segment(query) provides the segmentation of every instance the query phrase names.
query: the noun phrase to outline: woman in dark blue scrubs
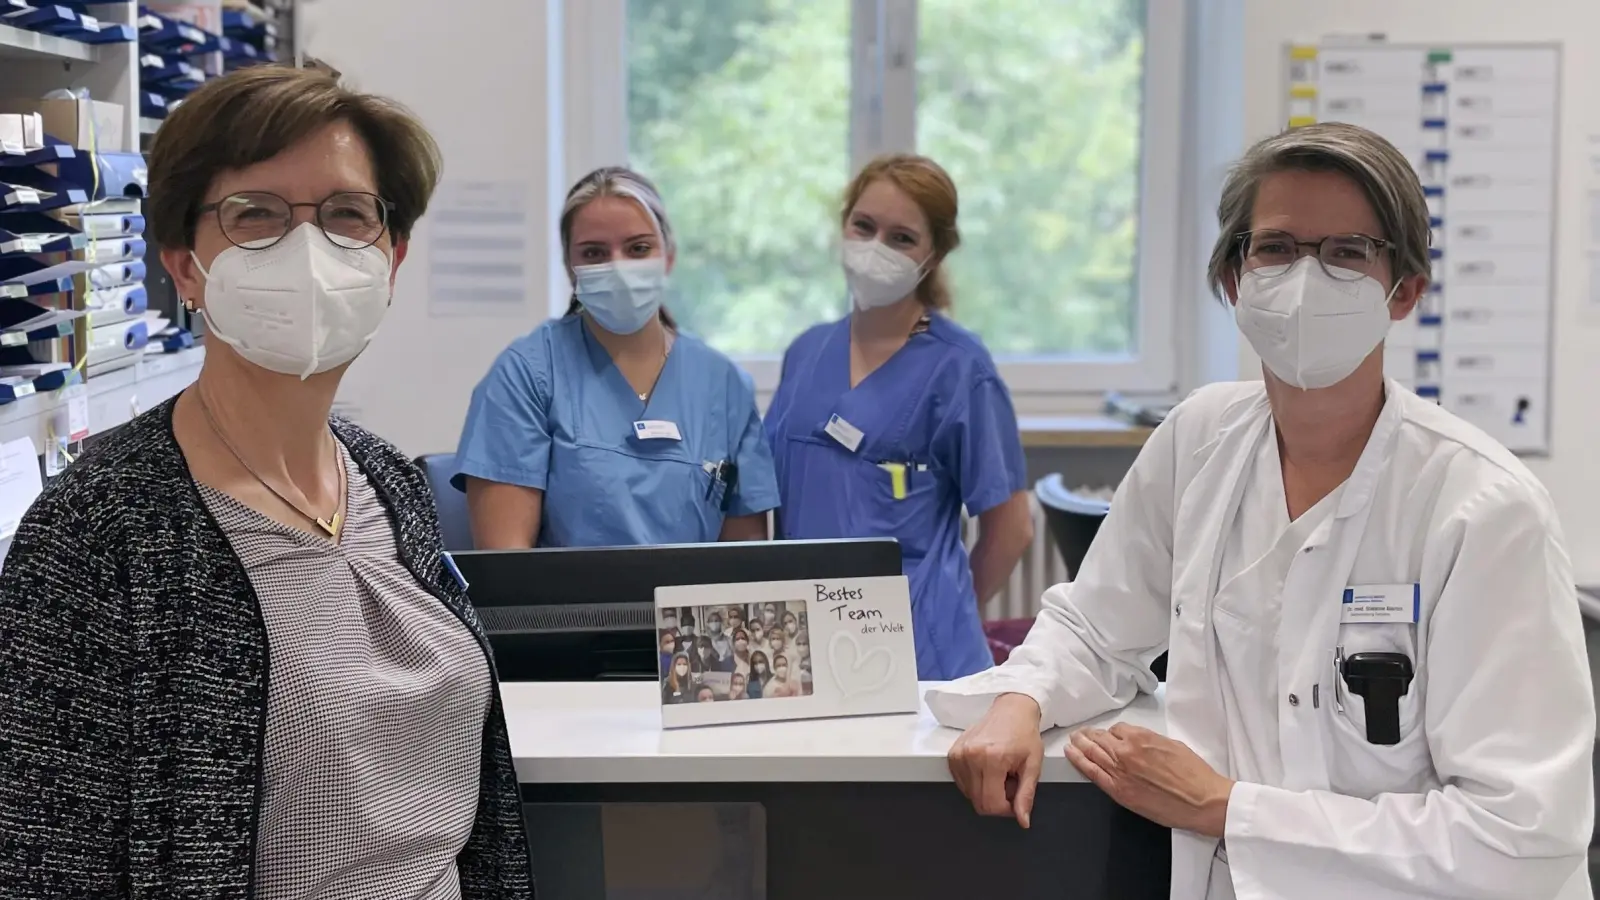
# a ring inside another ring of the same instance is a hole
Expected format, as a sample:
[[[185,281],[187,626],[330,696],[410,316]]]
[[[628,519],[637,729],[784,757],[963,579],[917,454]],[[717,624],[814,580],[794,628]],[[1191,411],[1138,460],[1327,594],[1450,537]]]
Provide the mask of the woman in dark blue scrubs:
[[[765,420],[780,486],[779,532],[789,539],[889,536],[899,539],[910,586],[919,678],[949,680],[987,668],[993,663],[982,628],[981,605],[1001,589],[1032,538],[1023,453],[1010,396],[980,340],[942,314],[951,302],[940,265],[959,242],[956,188],[942,168],[924,157],[897,155],[875,160],[860,173],[847,191],[843,215],[843,263],[854,305],[849,317],[809,329],[786,350],[780,383]],[[962,541],[962,508],[979,519],[980,537],[970,557]]]

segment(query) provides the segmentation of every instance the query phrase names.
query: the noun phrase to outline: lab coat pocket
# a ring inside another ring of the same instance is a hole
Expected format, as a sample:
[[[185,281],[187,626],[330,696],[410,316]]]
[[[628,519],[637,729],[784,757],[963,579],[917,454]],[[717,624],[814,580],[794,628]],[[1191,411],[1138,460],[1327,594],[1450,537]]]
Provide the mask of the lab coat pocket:
[[[1334,702],[1326,704],[1333,731],[1329,757],[1330,788],[1338,792],[1369,799],[1381,793],[1417,793],[1431,788],[1432,769],[1423,720],[1423,701],[1427,673],[1416,651],[1415,626],[1409,623],[1363,623],[1341,625],[1339,640],[1346,658],[1362,653],[1376,652],[1401,653],[1413,661],[1413,679],[1399,702],[1400,741],[1392,745],[1374,744],[1367,739],[1365,698],[1353,693],[1341,677],[1332,676],[1332,655],[1328,662]]]

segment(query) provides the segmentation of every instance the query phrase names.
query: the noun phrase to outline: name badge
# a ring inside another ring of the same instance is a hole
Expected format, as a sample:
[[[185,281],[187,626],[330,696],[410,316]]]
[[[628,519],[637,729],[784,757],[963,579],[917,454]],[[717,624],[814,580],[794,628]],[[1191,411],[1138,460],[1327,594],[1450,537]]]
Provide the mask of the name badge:
[[[1355,585],[1345,588],[1342,599],[1341,624],[1376,623],[1416,623],[1420,616],[1420,584],[1405,584],[1401,585]]]
[[[459,569],[452,556],[449,552],[444,552],[442,556],[444,564],[449,572],[454,578],[462,590],[464,591],[469,589],[469,585]]]
[[[679,428],[674,422],[665,420],[641,420],[634,423],[634,436],[640,440],[664,440],[681,441],[682,437]]]
[[[864,436],[863,432],[836,414],[833,414],[824,429],[826,433],[851,452],[855,452],[861,444]]]

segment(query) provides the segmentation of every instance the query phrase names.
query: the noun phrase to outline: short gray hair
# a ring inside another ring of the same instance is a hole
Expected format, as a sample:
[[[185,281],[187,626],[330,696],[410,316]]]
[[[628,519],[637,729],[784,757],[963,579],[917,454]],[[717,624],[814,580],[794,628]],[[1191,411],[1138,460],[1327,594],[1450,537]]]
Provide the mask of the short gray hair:
[[[1391,258],[1396,282],[1415,275],[1431,276],[1429,249],[1431,228],[1427,202],[1420,182],[1407,158],[1382,136],[1358,126],[1332,122],[1296,127],[1256,143],[1231,169],[1224,183],[1218,208],[1220,231],[1208,265],[1208,283],[1213,293],[1221,300],[1226,282],[1238,279],[1242,242],[1240,235],[1249,231],[1258,188],[1265,176],[1284,171],[1328,171],[1342,173],[1359,185],[1371,205],[1384,233],[1376,236],[1391,242]]]
[[[651,181],[644,176],[628,168],[617,166],[609,166],[594,170],[576,183],[567,195],[560,218],[559,229],[564,258],[570,255],[571,232],[576,213],[589,203],[601,197],[612,196],[626,197],[639,203],[662,239],[664,251],[669,254],[675,250],[675,239],[660,193]]]

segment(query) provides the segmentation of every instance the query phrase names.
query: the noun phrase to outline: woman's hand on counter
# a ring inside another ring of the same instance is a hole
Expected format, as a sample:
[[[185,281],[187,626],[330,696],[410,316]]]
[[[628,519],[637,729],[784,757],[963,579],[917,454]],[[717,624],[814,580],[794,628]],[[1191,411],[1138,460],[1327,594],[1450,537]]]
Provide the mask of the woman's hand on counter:
[[[952,747],[948,758],[950,770],[958,786],[979,814],[989,816],[1014,816],[1024,829],[1030,826],[1032,808],[1043,761],[1043,743],[1039,730],[1041,711],[1037,702],[1022,694],[1004,694],[997,698],[984,718],[960,737]]]
[[[1106,730],[1086,728],[1072,735],[1065,754],[1075,767],[1121,806],[1159,824],[1217,838],[1224,836],[1228,802],[1234,782],[1214,770],[1187,745],[1146,729],[1119,723]]]

